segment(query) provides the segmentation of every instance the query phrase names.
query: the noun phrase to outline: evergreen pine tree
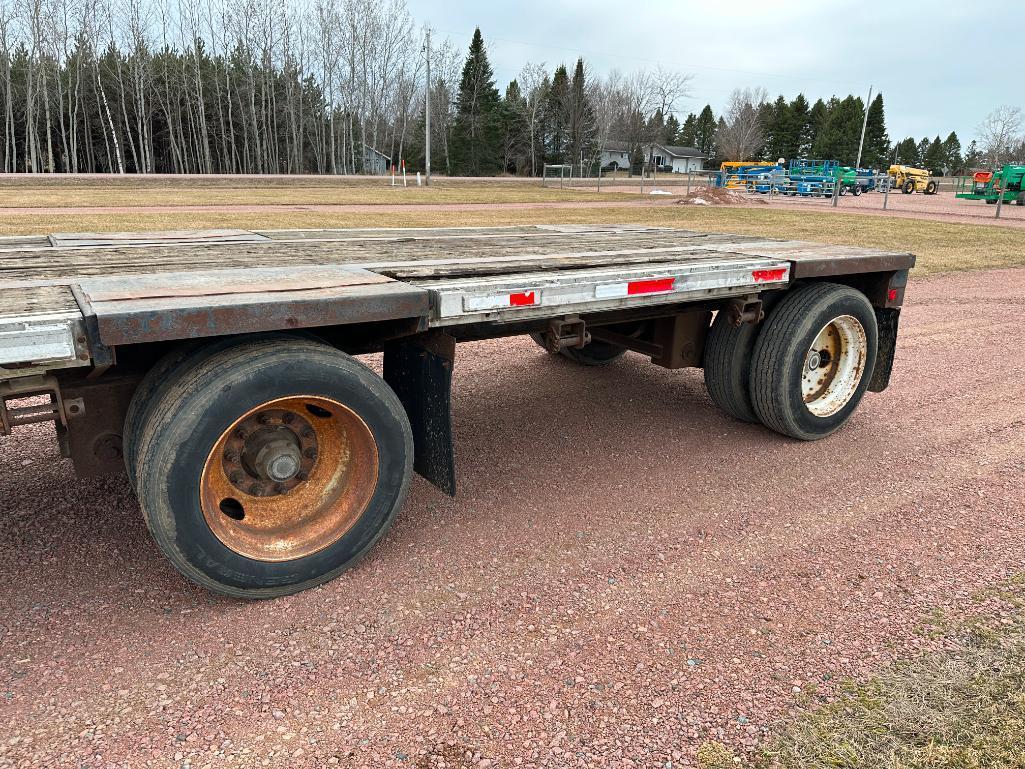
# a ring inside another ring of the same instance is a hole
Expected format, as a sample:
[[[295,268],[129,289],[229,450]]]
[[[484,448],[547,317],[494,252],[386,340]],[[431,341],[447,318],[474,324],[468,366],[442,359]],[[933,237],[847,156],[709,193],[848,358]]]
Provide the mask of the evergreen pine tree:
[[[828,110],[827,106],[822,99],[818,99],[812,106],[808,112],[807,129],[805,140],[801,148],[800,156],[807,157],[814,153],[815,144],[823,128],[828,117]]]
[[[930,171],[931,174],[938,176],[944,175],[944,170],[947,164],[947,158],[941,138],[937,135],[929,145],[923,157],[923,167]]]
[[[724,135],[727,130],[727,124],[724,117],[719,117],[715,124],[715,129],[712,135],[707,153],[711,160],[710,167],[717,168],[721,163],[727,159],[720,150],[718,137]]]
[[[761,143],[752,154],[753,159],[758,160],[768,160],[767,151],[768,137],[764,128],[772,122],[774,103],[766,101],[757,106],[756,113],[757,123],[761,130]]]
[[[861,164],[863,168],[878,169],[888,168],[888,159],[890,151],[890,141],[886,130],[883,95],[879,93],[873,100],[869,108],[865,130],[864,145]]]
[[[564,163],[568,162],[566,157],[569,143],[567,120],[565,106],[568,102],[570,89],[569,76],[565,65],[560,65],[554,72],[545,110],[549,129],[547,145],[545,151],[546,162],[553,163]]]
[[[662,144],[666,143],[665,134],[665,123],[663,114],[660,108],[656,110],[647,122],[646,128],[647,136],[650,141],[657,142]]]
[[[973,139],[969,144],[965,153],[963,165],[966,171],[971,171],[982,166],[983,161],[983,157],[976,140]]]
[[[509,84],[501,106],[502,142],[502,167],[508,173],[529,173],[530,154],[529,149],[530,138],[526,99],[522,95],[518,81],[514,79]]]
[[[497,90],[481,33],[478,27],[474,33],[463,69],[456,101],[456,113],[450,150],[453,168],[456,172],[474,175],[493,173],[500,169],[502,152],[501,121],[501,100]]]
[[[578,58],[567,94],[564,107],[568,146],[567,150],[569,155],[568,162],[575,164],[584,162],[586,156],[590,153],[594,126],[594,113],[586,90],[584,62],[582,58]]]
[[[864,108],[860,97],[848,96],[841,100],[832,99],[827,117],[813,144],[813,153],[817,158],[836,160],[845,165],[853,165],[856,161]]]
[[[943,152],[946,164],[952,175],[958,174],[963,170],[964,164],[964,160],[961,155],[961,144],[956,132],[952,131],[943,142]]]
[[[790,106],[781,94],[774,103],[768,106],[763,117],[763,129],[765,137],[765,145],[764,156],[766,160],[776,160],[781,157],[786,159],[792,157],[789,150],[796,142],[793,123],[790,111]]]
[[[694,145],[704,156],[710,160],[714,159],[715,153],[715,135],[717,127],[717,122],[710,105],[706,105],[696,119],[694,138]]]
[[[913,137],[907,137],[896,145],[894,152],[894,163],[901,165],[905,165],[917,167],[921,165],[921,158],[918,147],[918,144]]]
[[[671,145],[675,145],[679,143],[680,139],[680,131],[681,127],[678,119],[674,114],[670,114],[666,120],[665,127],[665,142]]]
[[[812,137],[811,108],[803,94],[799,93],[789,105],[789,110],[792,127],[792,142],[781,156],[787,160],[804,156],[810,151]]]
[[[917,151],[920,167],[925,161],[925,157],[931,143],[929,137],[924,137],[918,142]]]
[[[689,113],[680,129],[678,136],[678,140],[681,145],[689,147],[697,147],[697,141],[696,136],[697,116],[693,113]]]

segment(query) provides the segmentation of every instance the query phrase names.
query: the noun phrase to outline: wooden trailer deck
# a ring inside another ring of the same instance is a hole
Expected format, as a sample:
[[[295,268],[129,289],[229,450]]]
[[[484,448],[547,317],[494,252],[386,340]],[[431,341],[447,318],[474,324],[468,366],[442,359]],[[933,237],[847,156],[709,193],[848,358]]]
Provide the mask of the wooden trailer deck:
[[[646,303],[693,300],[699,291],[721,296],[785,284],[800,278],[907,269],[915,262],[911,254],[753,237],[634,226],[542,225],[482,228],[302,230],[257,231],[223,230],[146,233],[76,233],[0,238],[0,367],[0,378],[34,373],[43,368],[90,364],[94,342],[110,345],[278,328],[341,324],[422,315],[424,326],[506,320],[509,312],[525,317],[557,314],[563,302],[572,311],[609,309],[622,304],[617,279],[645,283],[653,295],[633,298]]]

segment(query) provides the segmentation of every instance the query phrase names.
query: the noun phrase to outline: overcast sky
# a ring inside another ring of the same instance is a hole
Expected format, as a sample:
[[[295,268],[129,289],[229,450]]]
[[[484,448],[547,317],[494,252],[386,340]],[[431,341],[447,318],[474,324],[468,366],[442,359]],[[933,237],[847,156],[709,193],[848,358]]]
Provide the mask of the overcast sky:
[[[709,0],[543,0],[447,2],[440,0],[406,0],[418,23],[429,22],[437,37],[447,37],[464,49],[476,25],[481,27],[500,90],[516,75],[525,61],[571,64],[579,54],[597,71],[662,67],[694,75],[692,95],[678,107],[684,115],[710,102],[717,115],[733,87],[764,86],[772,96],[805,93],[809,100],[853,93],[865,96],[870,85],[883,93],[890,138],[933,136],[955,130],[966,146],[982,117],[1002,103],[1025,107],[1025,70],[1022,66],[1025,1],[980,2],[976,0]]]

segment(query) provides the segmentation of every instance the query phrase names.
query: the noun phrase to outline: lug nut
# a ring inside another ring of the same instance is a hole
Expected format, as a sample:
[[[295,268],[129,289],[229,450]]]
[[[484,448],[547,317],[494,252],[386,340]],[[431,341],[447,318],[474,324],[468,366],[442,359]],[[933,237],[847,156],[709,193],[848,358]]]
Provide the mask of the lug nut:
[[[291,424],[295,422],[296,416],[291,412],[285,412],[282,417],[283,424]]]
[[[242,427],[238,427],[234,432],[235,437],[239,439],[239,440],[243,440],[247,437],[248,433],[246,429]]]
[[[258,483],[253,483],[249,488],[249,493],[253,496],[262,496],[264,492],[264,487]]]
[[[310,439],[314,437],[314,433],[313,429],[307,426],[301,430],[301,435],[303,438]]]
[[[258,422],[262,425],[270,425],[273,421],[273,420],[270,414],[264,413],[259,415]]]
[[[239,454],[235,451],[230,449],[225,451],[223,456],[225,461],[231,463],[237,463],[239,460]]]
[[[274,491],[278,494],[284,494],[287,490],[287,486],[283,483],[277,483],[274,487]]]
[[[317,450],[313,447],[307,447],[303,452],[304,457],[311,460],[316,459],[317,455]]]
[[[304,481],[308,480],[309,474],[305,471],[300,470],[296,475],[295,479],[299,481]]]
[[[245,477],[242,471],[238,470],[235,470],[229,474],[229,479],[233,484],[237,486],[242,483]]]

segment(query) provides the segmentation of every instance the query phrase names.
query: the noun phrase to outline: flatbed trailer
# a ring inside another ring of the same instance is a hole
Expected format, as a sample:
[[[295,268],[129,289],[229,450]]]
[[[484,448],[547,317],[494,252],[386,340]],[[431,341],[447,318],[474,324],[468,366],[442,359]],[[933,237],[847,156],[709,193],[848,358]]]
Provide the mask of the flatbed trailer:
[[[379,539],[400,509],[414,470],[448,495],[456,492],[449,392],[457,342],[528,334],[553,354],[582,365],[604,365],[632,351],[665,368],[702,367],[710,396],[727,414],[802,441],[824,438],[846,423],[867,390],[882,391],[889,382],[911,254],[667,228],[555,225],[471,228],[76,233],[0,238],[0,432],[7,436],[23,425],[53,421],[62,451],[80,476],[126,472],[157,545],[185,576],[215,591],[247,599],[282,595],[325,582],[352,564]],[[383,351],[383,377],[352,356]]]

